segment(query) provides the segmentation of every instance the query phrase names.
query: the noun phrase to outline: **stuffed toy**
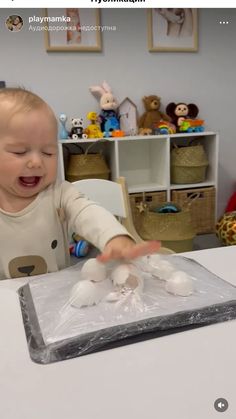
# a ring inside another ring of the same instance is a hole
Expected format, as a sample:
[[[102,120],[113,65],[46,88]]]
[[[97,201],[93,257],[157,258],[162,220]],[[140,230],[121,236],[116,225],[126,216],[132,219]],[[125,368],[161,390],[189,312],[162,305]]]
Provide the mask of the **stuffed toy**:
[[[110,86],[104,81],[101,86],[91,86],[90,89],[91,92],[100,99],[100,103],[101,111],[99,115],[99,120],[101,124],[101,130],[104,136],[108,137],[112,136],[112,130],[119,130],[120,127],[118,115],[116,111],[118,107],[117,101],[113,95]]]
[[[69,138],[76,140],[79,139],[84,139],[88,138],[87,134],[84,133],[83,124],[83,118],[71,118],[71,129],[69,134]]]
[[[148,129],[153,130],[154,126],[154,124],[157,124],[162,120],[170,121],[170,117],[164,113],[163,114],[160,110],[160,104],[161,106],[160,100],[161,100],[159,96],[153,95],[149,95],[151,96],[144,96],[143,99],[145,110],[144,114],[140,117],[139,124],[139,133],[142,134],[144,129]]]
[[[233,212],[227,212],[222,216],[221,216],[216,225],[216,235],[221,242],[225,245],[235,245],[236,243],[236,211],[231,211]]]
[[[167,104],[166,112],[167,114],[175,125],[178,131],[181,126],[182,123],[187,119],[196,118],[198,114],[199,110],[197,106],[194,104],[179,103],[175,104],[174,102]]]
[[[98,117],[96,112],[89,112],[87,115],[87,119],[90,120],[91,124],[88,125],[84,131],[88,136],[88,138],[103,138],[103,134],[101,131],[100,126],[98,123]]]
[[[140,128],[139,130],[139,134],[143,136],[148,136],[153,134],[153,130],[150,128]]]

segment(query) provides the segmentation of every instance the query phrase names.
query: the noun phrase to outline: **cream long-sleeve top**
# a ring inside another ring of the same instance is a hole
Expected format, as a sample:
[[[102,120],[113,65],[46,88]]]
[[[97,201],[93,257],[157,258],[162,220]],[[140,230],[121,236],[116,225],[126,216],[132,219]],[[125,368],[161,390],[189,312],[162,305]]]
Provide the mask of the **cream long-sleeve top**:
[[[15,213],[6,212],[0,209],[0,279],[15,278],[22,276],[29,276],[57,271],[62,269],[69,265],[70,260],[69,251],[69,238],[73,231],[81,236],[102,251],[108,241],[119,235],[128,235],[127,230],[106,210],[95,203],[89,200],[67,181],[62,183],[51,185],[43,191],[24,209]]]

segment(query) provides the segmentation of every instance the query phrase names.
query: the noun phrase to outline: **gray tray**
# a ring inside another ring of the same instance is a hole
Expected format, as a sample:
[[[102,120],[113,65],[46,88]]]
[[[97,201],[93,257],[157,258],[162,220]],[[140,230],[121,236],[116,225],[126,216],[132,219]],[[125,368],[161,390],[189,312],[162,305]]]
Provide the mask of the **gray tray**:
[[[36,277],[26,285],[20,288],[19,293],[24,323],[31,357],[35,362],[44,364],[71,358],[102,350],[143,340],[215,323],[235,319],[236,317],[236,288],[207,270],[195,261],[179,256],[167,256],[162,258],[169,260],[179,270],[183,270],[193,277],[195,291],[192,296],[186,297],[173,296],[165,291],[164,282],[143,273],[145,281],[144,292],[138,299],[133,295],[116,304],[103,301],[96,306],[79,309],[73,307],[68,303],[71,290],[78,280],[82,264],[80,263],[66,270],[44,276]]]

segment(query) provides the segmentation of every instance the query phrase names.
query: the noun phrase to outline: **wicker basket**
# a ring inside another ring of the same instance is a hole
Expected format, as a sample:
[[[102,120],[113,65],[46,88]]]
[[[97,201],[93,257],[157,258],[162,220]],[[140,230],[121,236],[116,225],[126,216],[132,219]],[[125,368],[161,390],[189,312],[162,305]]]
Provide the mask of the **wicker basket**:
[[[178,253],[179,252],[191,251],[193,248],[193,239],[195,236],[195,231],[192,225],[190,209],[186,208],[181,211],[177,213],[160,213],[148,211],[141,214],[142,218],[139,231],[140,236],[145,240],[160,240],[162,243],[162,245],[171,249]]]
[[[161,192],[146,192],[135,194],[131,194],[130,198],[132,213],[136,229],[141,238],[145,240],[160,240],[163,246],[165,246],[177,252],[191,251],[193,247],[193,239],[195,236],[195,232],[192,225],[191,214],[189,207],[193,203],[189,199],[182,208],[181,212],[175,213],[160,213],[152,211],[158,207],[166,203],[166,191]]]
[[[152,210],[156,208],[167,201],[167,195],[165,191],[160,191],[158,192],[144,192],[132,194],[129,195],[130,199],[130,203],[132,214],[133,222],[138,233],[140,229],[140,224],[142,219],[141,217],[141,213],[139,207],[144,201],[149,210]]]
[[[109,178],[110,171],[105,160],[104,156],[100,153],[88,153],[88,149],[92,146],[90,146],[84,154],[72,154],[70,155],[68,167],[66,171],[66,180],[72,182],[83,179],[95,178],[108,180]]]
[[[178,190],[174,190],[171,197],[172,201],[181,206],[192,196],[199,194],[199,196],[191,203],[190,208],[193,225],[195,229],[197,234],[211,233],[215,231],[215,225],[216,221],[215,216],[215,195],[216,195],[214,187],[209,187],[207,188],[201,188]]]
[[[171,182],[178,184],[198,183],[204,181],[206,177],[206,171],[208,164],[208,162],[205,151],[202,145],[198,143],[198,145],[187,146],[179,147],[175,146],[171,152]]]

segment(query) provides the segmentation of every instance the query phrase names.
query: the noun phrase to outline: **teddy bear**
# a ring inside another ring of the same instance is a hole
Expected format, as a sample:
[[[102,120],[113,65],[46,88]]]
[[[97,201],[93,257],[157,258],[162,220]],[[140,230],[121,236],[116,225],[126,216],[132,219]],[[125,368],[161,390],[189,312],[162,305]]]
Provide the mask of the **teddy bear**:
[[[144,130],[148,129],[153,130],[155,126],[155,124],[157,124],[162,120],[170,121],[170,117],[164,113],[160,112],[161,98],[155,95],[151,95],[149,96],[144,96],[143,99],[145,110],[144,114],[140,117],[139,124],[139,133],[143,135],[143,130]]]
[[[166,112],[171,119],[172,121],[175,125],[177,129],[179,129],[184,120],[194,118],[198,117],[197,116],[199,111],[198,107],[194,104],[193,103],[189,104],[183,103],[183,102],[175,104],[176,103],[172,102],[168,104],[166,108]]]

